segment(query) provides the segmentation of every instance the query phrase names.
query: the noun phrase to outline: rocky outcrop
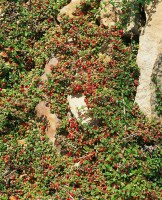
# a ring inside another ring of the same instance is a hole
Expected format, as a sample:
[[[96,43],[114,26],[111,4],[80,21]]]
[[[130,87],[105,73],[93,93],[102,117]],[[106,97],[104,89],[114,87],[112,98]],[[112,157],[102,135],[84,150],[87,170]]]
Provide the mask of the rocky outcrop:
[[[155,8],[153,13],[152,11],[150,18],[148,12],[147,15],[147,20],[146,25],[143,30],[140,36],[139,44],[139,48],[137,58],[137,63],[139,67],[140,71],[139,85],[137,89],[137,92],[135,100],[139,106],[141,110],[147,117],[151,118],[157,116],[157,114],[155,110],[156,105],[156,89],[155,84],[153,80],[153,75],[155,78],[155,76],[161,79],[161,73],[162,67],[161,63],[162,45],[162,34],[161,36],[162,30],[162,2],[159,2],[156,6],[156,10]],[[161,81],[160,79],[160,83],[161,85]]]

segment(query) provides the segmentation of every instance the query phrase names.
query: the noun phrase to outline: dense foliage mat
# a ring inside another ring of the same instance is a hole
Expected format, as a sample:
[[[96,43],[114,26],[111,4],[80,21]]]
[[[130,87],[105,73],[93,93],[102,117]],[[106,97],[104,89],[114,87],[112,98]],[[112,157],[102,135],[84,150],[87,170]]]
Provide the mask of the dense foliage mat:
[[[6,200],[10,198],[19,199],[73,199],[77,200],[108,199],[122,199],[126,200],[137,199],[160,199],[161,182],[160,177],[160,163],[161,159],[160,138],[162,130],[162,123],[146,119],[134,102],[138,82],[139,72],[135,62],[138,45],[133,41],[128,45],[122,40],[123,30],[116,27],[108,29],[101,25],[96,25],[96,13],[99,7],[99,1],[91,0],[81,3],[74,14],[74,18],[70,19],[63,17],[60,23],[56,20],[60,9],[70,1],[39,0],[27,1],[21,1],[5,1],[3,13],[0,18],[0,97],[0,133],[0,199]],[[56,113],[61,122],[57,131],[55,147],[48,143],[48,139],[45,135],[46,124],[36,119],[34,108],[42,100],[48,102],[52,113]],[[83,125],[73,117],[69,118],[69,106],[67,100],[67,95],[85,95],[85,99],[91,118],[96,119],[97,123],[93,126]],[[51,57],[57,57],[59,61],[58,65],[52,68],[52,72],[48,77],[48,81],[44,83],[38,78],[43,74],[44,66]],[[102,59],[101,53],[108,56],[107,62]]]

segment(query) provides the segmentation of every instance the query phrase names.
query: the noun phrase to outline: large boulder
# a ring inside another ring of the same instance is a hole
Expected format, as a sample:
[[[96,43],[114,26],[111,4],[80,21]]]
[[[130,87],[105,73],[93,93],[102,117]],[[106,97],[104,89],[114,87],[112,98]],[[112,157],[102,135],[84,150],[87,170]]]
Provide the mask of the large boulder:
[[[159,2],[154,9],[154,12],[149,12],[149,9],[145,10],[148,12],[146,14],[147,18],[146,25],[143,30],[140,36],[139,44],[139,48],[137,58],[137,63],[140,70],[139,86],[137,88],[137,92],[135,100],[144,114],[150,118],[154,117],[158,117],[155,108],[159,105],[156,105],[157,100],[156,99],[156,90],[157,85],[155,83],[154,77],[158,78],[161,84],[162,78],[161,74],[162,68],[161,60],[162,50],[162,16],[162,2]],[[160,96],[162,95],[161,93]]]

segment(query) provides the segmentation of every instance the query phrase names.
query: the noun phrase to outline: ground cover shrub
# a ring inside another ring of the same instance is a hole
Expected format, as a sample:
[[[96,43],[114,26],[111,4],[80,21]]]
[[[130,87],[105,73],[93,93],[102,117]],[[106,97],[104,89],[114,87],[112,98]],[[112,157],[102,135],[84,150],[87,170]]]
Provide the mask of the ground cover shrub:
[[[2,21],[1,50],[1,97],[2,101],[1,105],[0,144],[1,162],[0,193],[3,200],[13,196],[18,199],[86,199],[160,199],[160,140],[162,127],[160,122],[148,121],[140,112],[138,107],[134,102],[139,73],[135,60],[138,45],[133,41],[130,46],[125,45],[122,40],[123,30],[116,27],[109,29],[97,25],[94,12],[99,6],[97,1],[87,1],[82,3],[74,13],[75,17],[71,19],[64,17],[59,25],[54,20],[59,10],[67,1],[59,3],[51,1],[42,1],[41,6],[39,1],[32,1],[32,7],[24,1],[13,3],[6,2],[12,7],[7,7]],[[48,102],[52,112],[57,114],[60,120],[60,125],[57,131],[55,147],[49,144],[45,134],[46,124],[36,119],[34,109],[37,103],[42,100]],[[67,99],[67,95],[84,94],[86,103],[90,111],[90,117],[98,119],[98,124],[90,127],[81,125],[73,116],[69,119],[69,107]],[[44,65],[54,54],[59,60],[59,64],[52,68],[52,72],[45,84],[38,78],[43,72]],[[110,61],[104,63],[100,56],[100,52],[107,52]],[[20,20],[22,24],[16,32],[13,28],[16,20]],[[33,28],[27,28],[24,23],[32,24],[30,15],[37,25]],[[6,21],[10,22],[9,30],[4,29]],[[8,16],[17,13],[17,19]],[[39,31],[44,31],[41,35]]]

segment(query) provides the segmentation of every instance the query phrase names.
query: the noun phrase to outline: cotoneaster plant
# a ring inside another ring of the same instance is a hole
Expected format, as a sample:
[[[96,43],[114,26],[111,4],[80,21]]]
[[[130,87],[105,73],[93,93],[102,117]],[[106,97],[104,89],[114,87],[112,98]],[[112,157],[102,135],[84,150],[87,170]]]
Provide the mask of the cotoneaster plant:
[[[32,68],[28,69],[24,59],[24,66],[19,65],[23,58],[19,57],[17,62],[18,66],[13,69],[9,67],[9,76],[2,74],[3,80],[1,92],[2,102],[0,106],[3,108],[1,112],[2,119],[1,126],[2,133],[0,137],[0,171],[2,175],[0,179],[0,193],[3,198],[28,199],[63,199],[67,200],[78,199],[160,199],[160,142],[162,127],[160,122],[148,121],[140,112],[138,107],[134,102],[139,73],[135,60],[138,46],[133,42],[131,48],[125,45],[122,39],[123,30],[116,27],[108,29],[101,25],[97,26],[94,11],[99,6],[97,1],[84,1],[76,10],[74,18],[70,19],[64,16],[59,26],[54,26],[47,21],[45,25],[41,24],[39,28],[44,27],[45,33],[38,39],[33,39],[31,48],[26,47],[27,52],[31,52],[30,56],[34,62]],[[45,132],[48,124],[36,119],[34,110],[37,103],[44,99],[49,105],[52,113],[55,113],[60,120],[60,124],[57,130],[55,146],[49,144]],[[89,113],[92,118],[97,119],[95,126],[83,125],[72,116],[69,118],[70,109],[67,100],[67,95],[84,94]],[[48,81],[44,83],[39,78],[43,71],[44,65],[54,54],[59,60],[59,64],[52,68],[52,72],[48,77]],[[47,10],[52,13],[53,9],[53,1],[46,1],[43,6],[48,5]],[[6,51],[6,45],[11,42],[9,38],[3,41],[2,52]],[[100,52],[105,53],[110,57],[106,63],[100,56]],[[3,63],[7,65],[9,57],[2,56]],[[35,8],[43,5],[35,1]],[[34,17],[36,22],[40,20],[39,15]],[[17,4],[19,10],[26,9]],[[47,14],[46,19],[50,18],[51,14]],[[30,22],[30,17],[25,19]],[[18,82],[13,82],[16,77]],[[13,31],[12,38],[15,35]]]

